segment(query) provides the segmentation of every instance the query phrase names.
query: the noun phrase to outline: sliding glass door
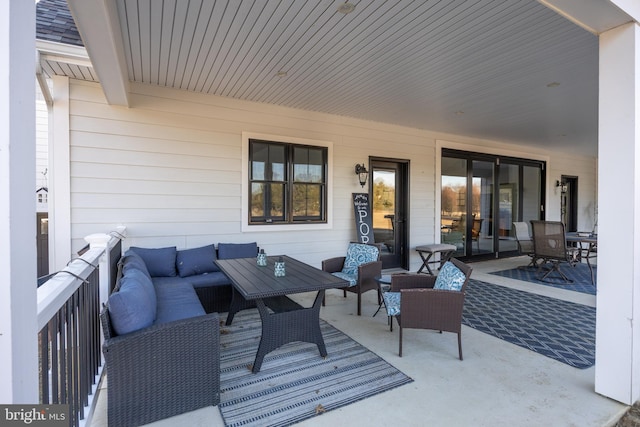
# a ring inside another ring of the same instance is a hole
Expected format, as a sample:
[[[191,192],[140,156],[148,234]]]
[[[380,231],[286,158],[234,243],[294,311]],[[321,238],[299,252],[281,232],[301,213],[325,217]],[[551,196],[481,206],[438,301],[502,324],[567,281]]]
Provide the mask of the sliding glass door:
[[[453,244],[458,248],[455,256],[464,258],[479,257],[494,257],[514,254],[517,248],[512,222],[539,219],[543,208],[543,196],[544,162],[533,161],[525,159],[509,158],[445,149],[442,156],[441,171],[441,242]]]

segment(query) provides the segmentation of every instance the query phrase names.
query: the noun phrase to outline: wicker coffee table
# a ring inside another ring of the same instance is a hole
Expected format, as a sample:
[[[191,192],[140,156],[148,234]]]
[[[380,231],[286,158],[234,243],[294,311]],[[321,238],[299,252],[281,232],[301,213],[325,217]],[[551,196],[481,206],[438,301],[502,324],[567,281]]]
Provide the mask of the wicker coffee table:
[[[216,261],[221,270],[228,276],[234,287],[233,299],[226,324],[230,324],[236,312],[247,305],[246,301],[255,300],[262,322],[262,335],[252,370],[255,373],[259,372],[265,355],[285,344],[297,341],[307,342],[316,344],[322,358],[327,355],[326,349],[320,328],[319,312],[324,295],[325,289],[345,287],[347,282],[330,274],[287,256],[268,257],[267,266],[258,266],[255,258],[226,259]],[[309,307],[303,307],[288,298],[287,295],[313,291],[317,292],[313,305]],[[281,257],[285,263],[286,272],[284,277],[275,277],[274,272],[274,263]]]

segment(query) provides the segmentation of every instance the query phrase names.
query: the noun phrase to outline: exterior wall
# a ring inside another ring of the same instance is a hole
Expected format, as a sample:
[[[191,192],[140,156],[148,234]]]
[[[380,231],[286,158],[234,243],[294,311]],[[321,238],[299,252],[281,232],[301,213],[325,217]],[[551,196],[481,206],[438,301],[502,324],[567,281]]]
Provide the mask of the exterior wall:
[[[555,186],[556,181],[561,179],[561,175],[578,176],[578,199],[579,203],[578,212],[578,230],[592,231],[596,213],[597,189],[597,158],[574,156],[573,154],[557,153],[552,156],[552,164],[549,168],[547,176],[547,186],[548,190],[547,205],[547,219],[552,220],[560,220],[561,216],[560,209],[561,194],[560,189]]]
[[[113,229],[120,224],[126,225],[128,234],[125,244],[152,247],[171,245],[183,248],[221,242],[242,242],[255,241],[270,254],[287,253],[318,267],[322,259],[343,254],[348,242],[355,238],[351,193],[362,191],[353,170],[356,163],[367,163],[369,156],[410,159],[410,248],[439,239],[439,179],[439,146],[546,159],[549,166],[549,180],[563,173],[580,176],[581,204],[593,204],[595,190],[595,159],[569,155],[554,154],[503,144],[329,115],[142,85],[132,85],[131,108],[108,106],[98,84],[70,80],[71,231],[72,249],[76,251],[84,245],[83,237],[96,231]],[[330,230],[310,231],[292,227],[290,232],[242,232],[242,131],[333,142],[333,212],[333,226]],[[418,255],[411,253],[411,269],[416,270],[420,263]]]
[[[35,107],[36,117],[35,123],[36,129],[36,182],[36,186],[35,191],[44,187],[48,187],[48,182],[47,178],[48,170],[48,114],[46,102],[38,84],[35,82],[36,88],[36,109]],[[49,209],[47,203],[38,203],[36,198],[36,212],[45,212]]]

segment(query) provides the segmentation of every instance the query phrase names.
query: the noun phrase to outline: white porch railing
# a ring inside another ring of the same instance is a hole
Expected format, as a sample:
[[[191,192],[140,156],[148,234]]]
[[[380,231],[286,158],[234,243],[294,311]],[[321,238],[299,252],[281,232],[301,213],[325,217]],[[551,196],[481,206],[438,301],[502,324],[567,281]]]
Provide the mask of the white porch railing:
[[[74,260],[39,287],[37,292],[40,394],[40,404],[68,404],[70,408],[69,413],[69,426],[77,426],[86,422],[86,414],[90,413],[96,388],[103,366],[101,350],[102,337],[100,329],[99,314],[101,303],[105,301],[115,284],[118,260],[121,252],[121,240],[124,236],[125,228],[121,227],[110,235],[98,234],[89,236],[85,239],[90,245],[90,249]]]

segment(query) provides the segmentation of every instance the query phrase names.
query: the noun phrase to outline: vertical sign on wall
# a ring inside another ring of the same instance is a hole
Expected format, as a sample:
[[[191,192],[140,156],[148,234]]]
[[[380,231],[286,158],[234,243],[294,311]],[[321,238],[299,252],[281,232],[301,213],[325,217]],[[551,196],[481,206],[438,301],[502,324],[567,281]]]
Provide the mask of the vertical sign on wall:
[[[374,243],[374,238],[373,234],[371,213],[369,201],[369,193],[352,193],[357,234],[359,243]]]

